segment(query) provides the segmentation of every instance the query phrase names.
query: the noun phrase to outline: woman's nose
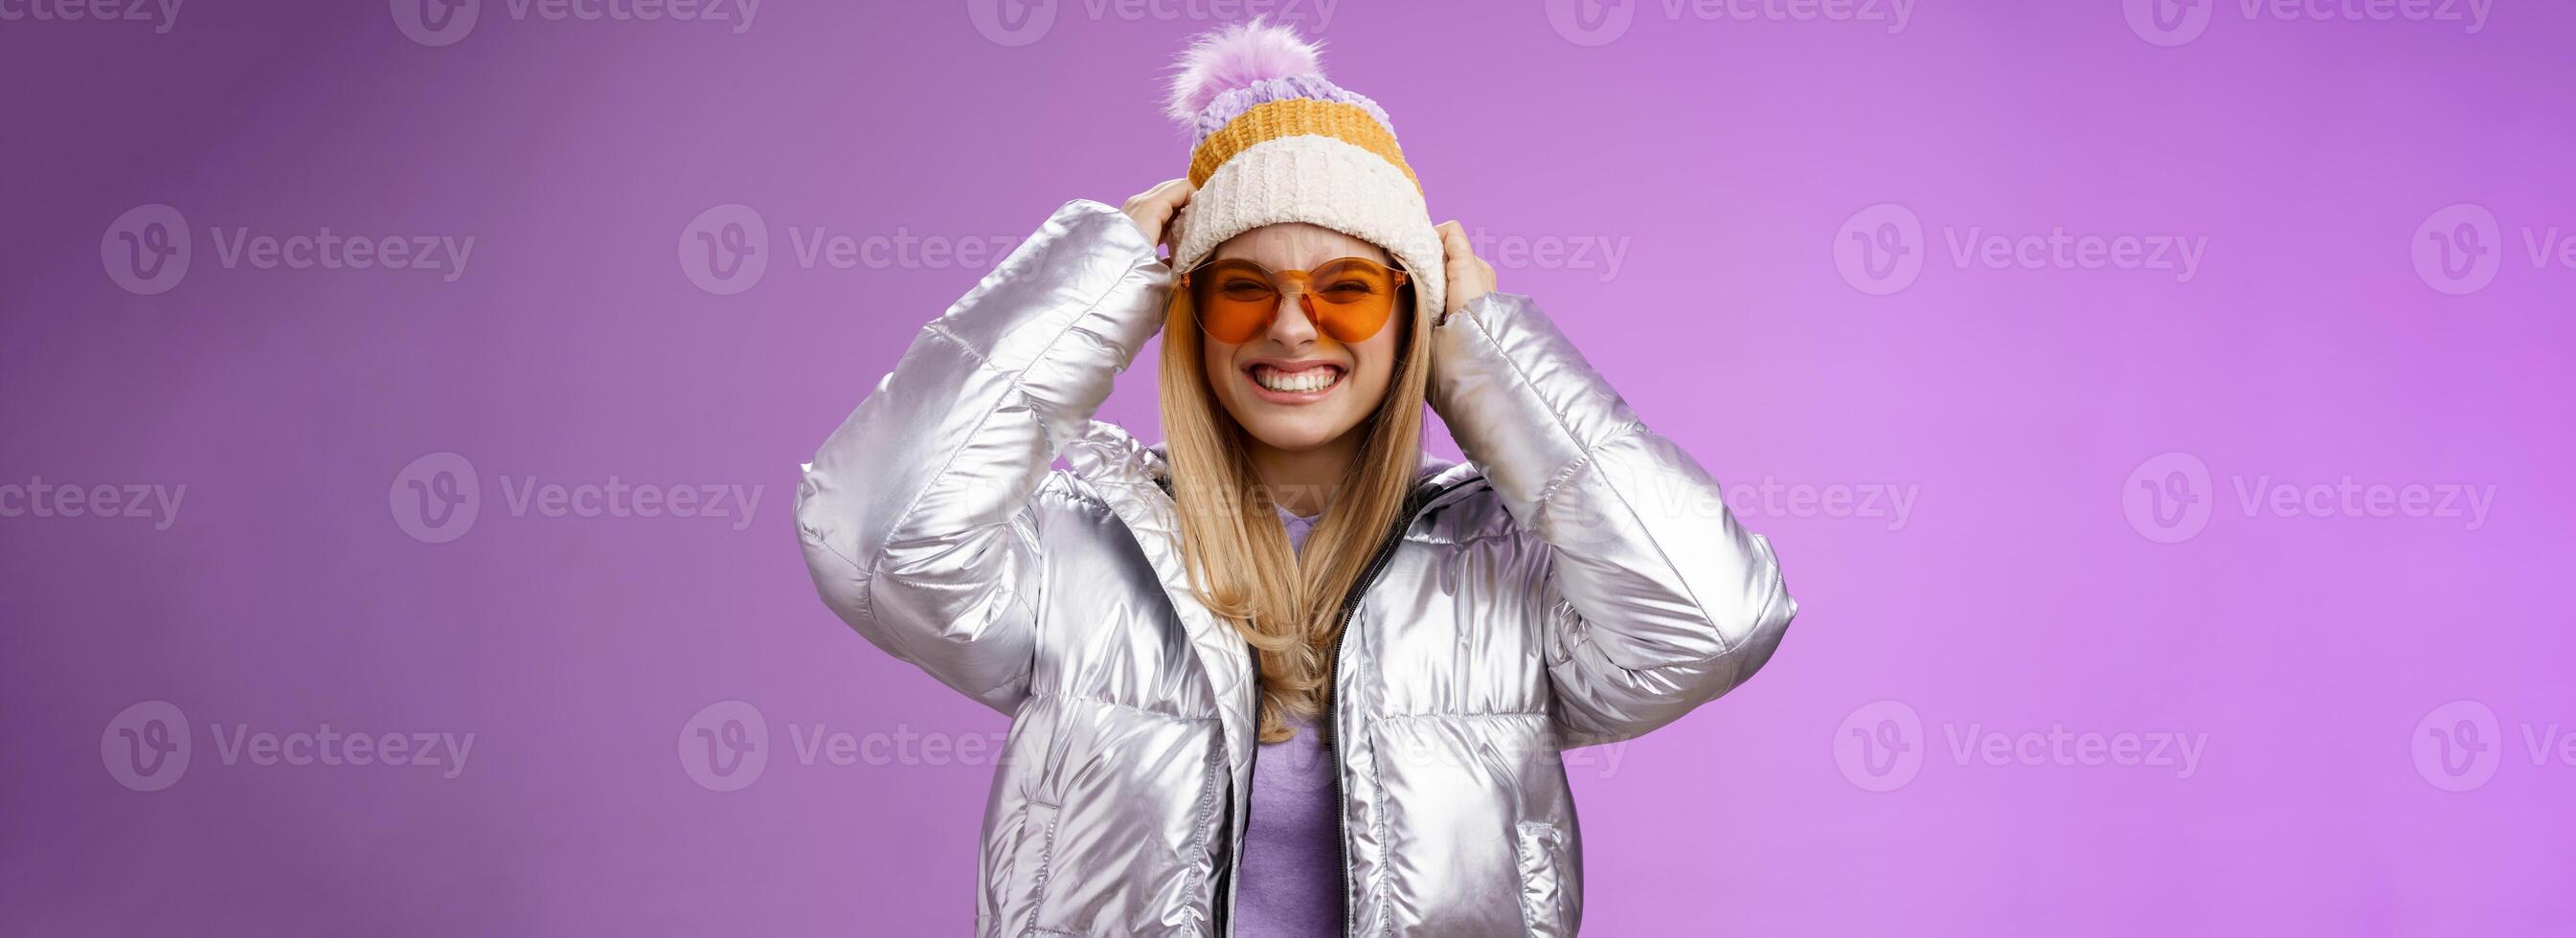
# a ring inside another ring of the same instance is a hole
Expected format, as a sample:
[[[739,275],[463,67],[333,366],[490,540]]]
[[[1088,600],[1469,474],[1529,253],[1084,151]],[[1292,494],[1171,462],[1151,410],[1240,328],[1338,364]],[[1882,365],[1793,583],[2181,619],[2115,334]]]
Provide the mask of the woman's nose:
[[[1301,292],[1281,293],[1279,300],[1280,305],[1272,319],[1267,335],[1271,341],[1290,348],[1297,348],[1314,342],[1319,336],[1305,305],[1305,295]]]

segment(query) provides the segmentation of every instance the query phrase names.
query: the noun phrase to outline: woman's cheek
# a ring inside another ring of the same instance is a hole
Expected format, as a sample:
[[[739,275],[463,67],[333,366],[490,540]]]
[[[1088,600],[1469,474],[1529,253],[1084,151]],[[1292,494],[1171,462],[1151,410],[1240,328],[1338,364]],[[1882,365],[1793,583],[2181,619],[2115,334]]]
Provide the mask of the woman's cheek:
[[[1232,363],[1235,346],[1218,342],[1211,338],[1202,337],[1201,343],[1203,374],[1211,389],[1222,401],[1236,390],[1226,385],[1234,370]]]

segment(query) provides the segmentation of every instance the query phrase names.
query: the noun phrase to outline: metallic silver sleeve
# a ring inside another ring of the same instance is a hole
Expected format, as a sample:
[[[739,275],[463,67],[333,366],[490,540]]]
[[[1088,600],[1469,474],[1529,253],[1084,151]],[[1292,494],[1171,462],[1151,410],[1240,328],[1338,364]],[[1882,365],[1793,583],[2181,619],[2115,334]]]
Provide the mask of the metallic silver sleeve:
[[[1742,529],[1725,506],[1722,489],[1687,453],[1645,427],[1607,383],[1526,296],[1493,292],[1451,315],[1435,334],[1433,401],[1467,456],[1481,467],[1513,518],[1548,546],[1551,570],[1536,585],[1551,616],[1546,655],[1557,723],[1572,747],[1626,739],[1663,725],[1742,682],[1769,658],[1796,612],[1767,541]]]
[[[990,706],[1010,713],[1026,693],[1032,664],[1037,534],[1027,505],[1061,448],[1081,434],[1112,385],[1160,323],[1172,276],[1142,232],[1117,208],[1079,199],[1067,204],[948,311],[925,327],[891,372],[821,447],[798,487],[797,518],[807,566],[827,604],[870,642]]]

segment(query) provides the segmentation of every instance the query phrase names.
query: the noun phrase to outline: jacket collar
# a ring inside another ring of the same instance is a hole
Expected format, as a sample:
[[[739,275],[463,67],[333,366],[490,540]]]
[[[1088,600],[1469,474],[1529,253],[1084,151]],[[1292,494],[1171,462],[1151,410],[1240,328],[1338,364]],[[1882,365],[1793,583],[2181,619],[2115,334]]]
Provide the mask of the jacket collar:
[[[1222,728],[1230,772],[1240,791],[1249,786],[1258,706],[1257,675],[1246,641],[1199,602],[1189,584],[1185,559],[1180,549],[1176,507],[1162,483],[1169,471],[1161,453],[1144,446],[1116,425],[1094,421],[1088,432],[1065,447],[1064,455],[1072,470],[1124,524],[1161,584],[1198,661]],[[1242,799],[1238,799],[1236,825],[1242,824]]]

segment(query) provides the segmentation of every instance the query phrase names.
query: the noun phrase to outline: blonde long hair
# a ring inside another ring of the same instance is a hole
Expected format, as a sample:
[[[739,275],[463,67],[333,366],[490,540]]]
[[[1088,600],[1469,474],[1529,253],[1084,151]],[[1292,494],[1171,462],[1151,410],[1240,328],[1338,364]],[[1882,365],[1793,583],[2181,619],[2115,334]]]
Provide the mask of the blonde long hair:
[[[1330,693],[1327,655],[1341,623],[1341,607],[1384,540],[1400,522],[1419,471],[1428,380],[1429,319],[1409,283],[1399,297],[1402,351],[1384,399],[1373,414],[1350,432],[1365,434],[1362,446],[1300,554],[1290,546],[1273,498],[1254,471],[1245,443],[1246,432],[1218,402],[1206,373],[1203,342],[1186,290],[1174,289],[1162,336],[1159,399],[1184,554],[1192,586],[1210,611],[1233,624],[1255,649],[1260,677],[1259,740],[1281,742],[1295,735],[1285,716],[1318,717]]]

